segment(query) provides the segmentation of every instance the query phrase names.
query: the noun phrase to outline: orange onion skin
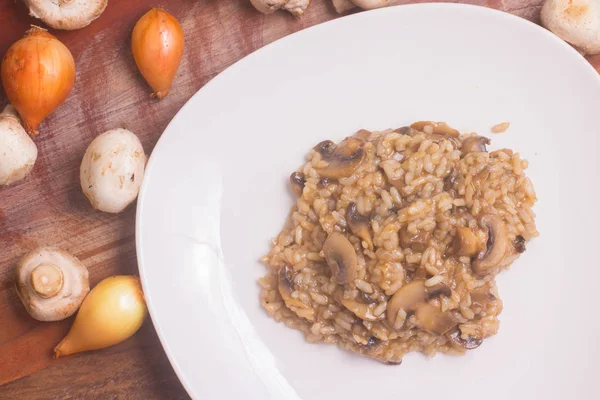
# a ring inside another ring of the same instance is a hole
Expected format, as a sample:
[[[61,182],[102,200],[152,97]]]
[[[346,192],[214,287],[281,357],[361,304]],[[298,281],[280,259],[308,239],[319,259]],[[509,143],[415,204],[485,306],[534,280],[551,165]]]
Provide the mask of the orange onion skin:
[[[74,84],[76,75],[75,63],[72,54],[65,45],[42,28],[32,27],[23,38],[13,44],[6,53],[2,61],[0,72],[3,86],[9,100],[20,115],[24,126],[29,134],[37,134],[40,123],[66,100]]]
[[[143,15],[135,25],[132,36],[132,51],[136,64],[142,75],[154,92],[153,96],[159,99],[164,98],[168,94],[182,57],[184,49],[184,36],[182,28],[176,18],[161,8],[153,8]]]

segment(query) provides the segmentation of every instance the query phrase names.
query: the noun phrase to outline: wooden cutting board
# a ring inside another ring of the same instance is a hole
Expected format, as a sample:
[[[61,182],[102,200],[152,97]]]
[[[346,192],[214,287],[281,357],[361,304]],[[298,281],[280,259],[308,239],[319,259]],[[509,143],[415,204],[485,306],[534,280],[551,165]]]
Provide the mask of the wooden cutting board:
[[[0,399],[126,398],[130,399],[187,398],[165,355],[149,319],[135,337],[112,348],[59,359],[52,359],[52,349],[67,332],[72,319],[56,323],[40,323],[29,317],[14,291],[14,265],[21,255],[40,245],[58,246],[76,255],[88,267],[92,286],[109,275],[137,273],[134,238],[135,206],[119,215],[108,215],[93,210],[82,193],[79,184],[79,166],[85,149],[95,136],[109,129],[122,126],[137,133],[149,154],[165,127],[184,103],[207,82],[231,64],[264,45],[296,31],[338,17],[328,0],[315,0],[304,17],[297,19],[283,12],[265,16],[255,11],[247,0],[169,0],[167,9],[179,19],[185,32],[186,46],[182,63],[169,96],[160,102],[149,98],[149,89],[137,71],[130,50],[131,31],[138,18],[158,2],[148,0],[110,1],[104,15],[88,27],[74,32],[53,32],[73,53],[77,67],[77,81],[67,101],[40,126],[40,135],[34,138],[39,150],[38,160],[30,176],[15,186],[0,188]],[[28,16],[25,6],[19,0],[1,0],[0,5],[0,55],[25,32],[29,25],[42,23]],[[501,9],[537,22],[542,0],[469,0],[464,2]],[[5,95],[0,89],[0,107],[8,103]],[[599,58],[589,60],[599,69]]]

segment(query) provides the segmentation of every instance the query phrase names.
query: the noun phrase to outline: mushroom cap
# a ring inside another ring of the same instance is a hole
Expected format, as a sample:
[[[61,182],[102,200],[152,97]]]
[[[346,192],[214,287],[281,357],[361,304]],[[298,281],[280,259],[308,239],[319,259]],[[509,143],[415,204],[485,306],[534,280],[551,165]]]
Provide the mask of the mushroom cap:
[[[108,4],[108,0],[24,0],[24,3],[29,7],[30,15],[43,21],[52,28],[66,30],[73,30],[82,28],[88,25],[102,14]]]
[[[399,311],[403,310],[407,314],[414,313],[418,324],[421,328],[433,333],[440,335],[444,334],[457,324],[456,320],[450,312],[444,312],[427,302],[428,300],[442,295],[447,297],[451,296],[452,291],[448,286],[442,283],[429,287],[425,286],[425,281],[421,280],[414,280],[401,287],[392,297],[388,303],[386,315],[388,323],[393,327],[397,328],[396,321]]]
[[[348,137],[337,145],[333,142],[328,140],[320,143],[313,148],[317,152],[321,155],[322,160],[328,163],[328,166],[314,168],[321,178],[338,179],[351,176],[362,162],[365,156],[364,141],[356,137]]]
[[[23,256],[16,266],[16,292],[30,315],[34,318],[41,321],[57,321],[67,318],[75,313],[89,291],[88,271],[80,261],[70,254],[60,249],[49,247],[41,247]]]
[[[391,4],[394,0],[351,0],[355,5],[360,7],[365,10],[380,8]]]
[[[343,13],[352,9],[356,7],[356,4],[350,0],[332,0],[333,5],[336,12],[339,13]]]
[[[131,203],[135,200],[138,194],[142,180],[147,159],[140,141],[132,132],[124,129],[115,129],[104,133],[93,140],[86,151],[80,169],[80,177],[82,189],[94,208],[109,213],[120,213]]]
[[[482,136],[472,136],[465,139],[462,144],[460,150],[464,154],[471,152],[487,152],[486,144],[487,146],[491,143],[490,139],[486,138]]]
[[[544,26],[561,38],[588,54],[595,54],[600,53],[600,1],[596,0],[547,0],[544,4],[541,11],[541,19]]]
[[[278,10],[285,10],[296,16],[301,16],[303,14],[310,4],[311,0],[250,0],[253,6],[260,12],[265,14],[269,14],[274,12]]]
[[[0,115],[0,186],[5,185],[9,185],[22,179],[31,171],[37,159],[38,151],[36,146],[21,124],[14,109],[11,105],[7,105],[3,112]]]
[[[336,277],[337,282],[341,284],[348,284],[356,278],[358,266],[358,260],[356,251],[350,242],[342,233],[336,232],[332,232],[325,241],[323,246],[323,250],[327,264],[331,267],[332,275]]]
[[[468,336],[465,338],[463,338],[460,330],[461,329],[457,328],[448,334],[449,339],[455,344],[467,350],[471,350],[477,348],[482,344],[483,340],[472,336]]]
[[[300,172],[293,172],[290,176],[290,182],[292,186],[293,191],[299,196],[303,195],[303,191],[306,181],[306,179],[304,175]]]

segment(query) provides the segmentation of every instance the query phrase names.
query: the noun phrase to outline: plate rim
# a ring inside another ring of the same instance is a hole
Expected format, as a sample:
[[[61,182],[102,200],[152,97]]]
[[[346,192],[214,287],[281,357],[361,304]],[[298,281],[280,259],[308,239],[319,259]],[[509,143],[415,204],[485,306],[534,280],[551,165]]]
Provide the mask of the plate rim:
[[[151,179],[150,174],[154,167],[156,156],[167,139],[164,139],[172,129],[174,123],[181,114],[185,113],[194,99],[202,94],[204,90],[217,84],[242,65],[255,57],[259,57],[264,53],[274,47],[284,45],[291,41],[320,29],[330,29],[337,24],[351,24],[356,20],[365,19],[377,14],[395,12],[415,8],[421,9],[430,8],[442,13],[446,9],[459,10],[490,15],[494,17],[503,18],[511,23],[528,25],[564,48],[585,64],[587,71],[600,87],[600,75],[584,56],[569,44],[544,27],[527,19],[502,10],[472,4],[458,3],[414,3],[390,6],[343,16],[308,27],[292,33],[267,44],[238,60],[219,73],[193,94],[177,112],[166,126],[149,156],[136,204],[135,240],[139,274],[151,322],[168,359],[178,379],[190,397],[194,399],[201,398],[189,381],[185,379],[184,373],[172,352],[162,328],[157,321],[157,315],[153,305],[152,295],[148,289],[147,278],[144,267],[143,244],[141,232],[143,228],[143,218],[145,195]]]

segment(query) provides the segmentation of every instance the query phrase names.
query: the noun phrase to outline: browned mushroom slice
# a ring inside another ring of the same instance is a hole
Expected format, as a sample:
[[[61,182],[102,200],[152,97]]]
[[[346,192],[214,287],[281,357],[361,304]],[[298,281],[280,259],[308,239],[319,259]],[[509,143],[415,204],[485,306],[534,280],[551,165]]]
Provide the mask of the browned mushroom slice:
[[[370,232],[370,219],[368,216],[364,216],[358,213],[357,208],[355,203],[350,203],[347,208],[346,213],[346,219],[352,233],[367,243],[368,248],[372,249],[373,245]]]
[[[412,131],[411,127],[407,126],[405,126],[398,128],[394,129],[394,132],[404,135],[411,135]]]
[[[359,318],[365,321],[375,321],[378,319],[373,313],[374,309],[376,305],[374,304],[365,304],[355,300],[347,299],[342,299],[341,302],[344,306],[353,313]]]
[[[524,237],[520,235],[518,235],[513,242],[513,246],[516,252],[521,253],[525,252],[526,250],[526,242]]]
[[[306,180],[303,174],[299,172],[295,172],[290,175],[290,182],[295,193],[299,196],[301,196],[303,192],[304,186],[306,182]]]
[[[471,300],[471,307],[476,314],[479,314],[486,311],[489,303],[496,300],[496,297],[490,293],[488,286],[483,286],[473,290],[470,294]]]
[[[314,320],[314,310],[298,299],[292,297],[292,294],[295,290],[293,270],[290,266],[286,265],[280,268],[278,272],[278,290],[287,307],[300,316],[310,320]]]
[[[481,217],[479,222],[481,227],[488,230],[488,235],[487,248],[479,254],[472,264],[473,271],[478,275],[485,275],[498,266],[503,260],[509,245],[509,241],[507,235],[506,228],[502,220],[496,215],[486,214]]]
[[[372,132],[365,129],[360,129],[360,130],[356,132],[353,136],[361,140],[366,141],[369,139],[372,134]]]
[[[397,355],[395,352],[388,352],[390,341],[380,339],[374,336],[368,337],[367,344],[359,344],[351,349],[361,354],[366,355],[386,364],[391,365],[400,365],[402,362],[402,356]]]
[[[338,283],[342,284],[346,284],[352,281],[356,278],[358,266],[358,261],[356,252],[353,246],[347,238],[342,234],[338,232],[333,232],[327,238],[323,246],[323,251],[327,262]]]
[[[419,131],[424,131],[425,126],[432,126],[432,133],[435,135],[450,137],[459,137],[460,134],[459,131],[451,127],[444,122],[422,121],[414,122],[410,127]]]
[[[389,324],[394,326],[400,310],[404,310],[408,314],[413,313],[418,305],[426,301],[427,293],[427,289],[422,280],[416,280],[408,283],[399,289],[392,297],[388,303],[386,314]]]
[[[432,287],[426,287],[424,280],[416,280],[410,282],[401,288],[393,295],[388,304],[386,316],[389,324],[397,328],[397,319],[401,309],[407,315],[414,313],[417,320],[417,324],[423,329],[438,334],[443,334],[457,323],[450,313],[440,311],[434,306],[427,303],[429,299],[443,295],[446,296],[451,296],[451,290],[446,284],[439,284]]]
[[[480,136],[474,136],[466,138],[463,142],[460,149],[463,154],[466,154],[470,152],[487,152],[486,144],[487,146],[491,143],[490,139]]]
[[[463,338],[460,330],[461,329],[457,328],[448,334],[448,338],[450,339],[452,343],[467,350],[471,350],[477,348],[482,344],[483,340],[479,338],[476,338],[471,336],[467,336],[467,339]]]
[[[364,141],[355,137],[349,137],[337,145],[331,141],[324,141],[315,146],[314,150],[320,153],[322,160],[328,163],[327,167],[314,168],[321,178],[338,179],[351,176],[362,162],[365,156]]]
[[[402,229],[399,233],[399,240],[402,247],[406,248],[410,248],[416,251],[422,252],[427,248],[429,241],[431,237],[431,232],[427,231],[421,230],[416,234],[409,234],[406,229]]]
[[[443,312],[438,308],[428,303],[423,303],[416,308],[415,315],[418,325],[423,329],[427,331],[438,335],[442,335],[446,333],[456,326],[458,322],[450,312]]]
[[[481,251],[482,244],[480,240],[473,230],[467,227],[458,227],[457,230],[453,245],[453,251],[455,255],[459,256],[463,256],[472,257]]]
[[[450,297],[452,293],[452,291],[450,287],[443,283],[438,283],[437,285],[431,286],[426,289],[427,299],[426,297],[427,300],[441,296]]]

